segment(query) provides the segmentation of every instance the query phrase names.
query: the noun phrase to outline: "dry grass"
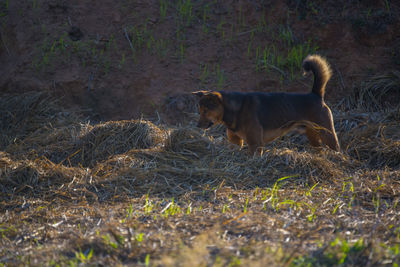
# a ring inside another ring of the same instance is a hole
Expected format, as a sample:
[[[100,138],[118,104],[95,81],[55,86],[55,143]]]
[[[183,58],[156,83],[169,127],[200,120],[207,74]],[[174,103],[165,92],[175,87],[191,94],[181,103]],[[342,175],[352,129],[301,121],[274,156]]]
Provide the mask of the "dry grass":
[[[190,126],[173,128],[143,120],[109,122],[92,125],[85,122],[76,114],[59,109],[54,101],[42,94],[32,94],[0,98],[2,111],[1,132],[0,173],[0,263],[7,265],[109,265],[113,264],[163,266],[205,265],[210,266],[260,266],[271,265],[282,266],[371,265],[393,265],[400,260],[400,205],[400,138],[398,128],[398,110],[370,113],[352,110],[335,112],[336,126],[344,153],[311,148],[302,137],[295,135],[287,136],[267,146],[263,157],[248,157],[246,153],[228,144],[220,126],[205,132]]]
[[[343,104],[348,108],[356,108],[365,110],[370,111],[375,111],[390,110],[395,109],[400,107],[400,72],[396,70],[385,73],[373,76],[372,78],[363,82],[360,86],[355,88],[350,96],[345,100]]]

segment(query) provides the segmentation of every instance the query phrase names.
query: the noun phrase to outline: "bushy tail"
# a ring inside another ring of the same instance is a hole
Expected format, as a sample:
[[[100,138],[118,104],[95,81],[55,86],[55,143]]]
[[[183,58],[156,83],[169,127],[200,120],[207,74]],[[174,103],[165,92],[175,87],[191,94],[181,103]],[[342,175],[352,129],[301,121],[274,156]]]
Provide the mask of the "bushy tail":
[[[312,71],[314,75],[314,83],[312,88],[312,92],[318,95],[322,98],[324,98],[325,90],[326,85],[329,80],[330,79],[332,74],[331,69],[325,58],[322,57],[318,55],[309,55],[304,59],[303,63],[303,67],[306,72]]]

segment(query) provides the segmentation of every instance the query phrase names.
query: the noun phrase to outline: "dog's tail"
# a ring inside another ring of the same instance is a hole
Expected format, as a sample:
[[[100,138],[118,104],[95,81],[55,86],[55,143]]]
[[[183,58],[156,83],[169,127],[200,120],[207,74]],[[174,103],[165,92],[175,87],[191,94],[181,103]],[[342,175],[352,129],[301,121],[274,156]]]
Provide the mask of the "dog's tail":
[[[330,67],[326,59],[318,55],[309,55],[304,59],[303,64],[303,69],[307,72],[312,71],[314,75],[314,83],[312,88],[312,92],[318,95],[322,98],[324,98],[325,90],[326,85],[330,78],[331,78],[332,72]]]

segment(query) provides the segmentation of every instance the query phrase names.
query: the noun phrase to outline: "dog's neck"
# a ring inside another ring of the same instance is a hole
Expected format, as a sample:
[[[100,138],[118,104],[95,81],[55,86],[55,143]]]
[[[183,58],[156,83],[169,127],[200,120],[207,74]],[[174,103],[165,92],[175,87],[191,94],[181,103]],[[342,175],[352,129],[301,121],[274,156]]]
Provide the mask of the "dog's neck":
[[[224,115],[222,121],[225,126],[230,130],[234,132],[236,132],[238,129],[237,124],[237,120],[234,115],[234,113],[230,113],[230,115],[228,112],[224,112]]]
[[[222,119],[223,124],[230,130],[234,132],[238,131],[237,116],[238,111],[233,110],[227,107],[224,108],[224,113]]]
[[[226,127],[235,133],[238,129],[237,114],[239,114],[243,106],[243,99],[242,97],[238,97],[234,94],[230,93],[226,93],[221,91],[222,99],[223,97],[224,113],[222,119],[223,122]]]

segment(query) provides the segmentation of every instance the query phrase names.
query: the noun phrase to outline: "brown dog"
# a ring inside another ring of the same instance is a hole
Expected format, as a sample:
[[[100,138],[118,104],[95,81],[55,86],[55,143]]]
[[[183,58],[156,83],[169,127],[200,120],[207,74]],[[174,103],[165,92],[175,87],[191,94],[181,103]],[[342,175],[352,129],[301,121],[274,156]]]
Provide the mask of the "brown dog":
[[[314,83],[311,92],[306,94],[284,93],[265,93],[255,92],[249,93],[214,91],[200,91],[192,93],[199,97],[199,106],[200,118],[197,127],[207,128],[216,123],[223,123],[227,128],[227,137],[230,142],[242,146],[244,140],[248,145],[250,154],[258,153],[262,155],[262,146],[294,129],[304,130],[312,146],[325,145],[334,150],[339,151],[340,147],[336,135],[331,111],[324,101],[325,87],[331,76],[331,70],[326,60],[318,55],[308,55],[303,62],[305,72],[314,72]]]

